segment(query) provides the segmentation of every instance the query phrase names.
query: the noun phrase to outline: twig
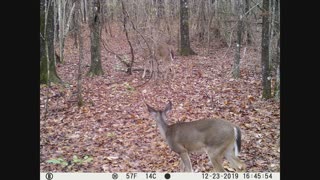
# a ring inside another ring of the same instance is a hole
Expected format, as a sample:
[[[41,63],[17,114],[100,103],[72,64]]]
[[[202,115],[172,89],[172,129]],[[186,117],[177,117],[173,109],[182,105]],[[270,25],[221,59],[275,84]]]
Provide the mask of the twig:
[[[131,76],[132,73],[132,69],[131,71],[134,61],[134,54],[132,45],[130,39],[129,41],[129,37],[128,32],[126,27],[127,19],[129,16],[125,9],[123,1],[121,1],[122,7],[122,11],[124,16],[124,20],[123,24],[125,32],[126,38],[130,47],[131,57],[131,62],[129,67],[128,72]]]
[[[110,53],[116,56],[120,61],[122,63],[128,68],[129,68],[130,64],[128,62],[124,61],[122,57],[118,54],[111,50],[106,47],[107,46],[105,41],[103,39],[102,43],[105,50]]]

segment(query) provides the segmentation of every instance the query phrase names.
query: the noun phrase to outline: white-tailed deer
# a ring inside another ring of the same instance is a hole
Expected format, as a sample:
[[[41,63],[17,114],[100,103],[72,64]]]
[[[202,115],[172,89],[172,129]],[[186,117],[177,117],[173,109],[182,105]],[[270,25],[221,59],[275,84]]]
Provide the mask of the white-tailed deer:
[[[154,118],[162,136],[166,141],[172,150],[180,155],[181,160],[180,165],[181,170],[191,172],[193,171],[191,162],[189,156],[189,152],[195,152],[203,149],[207,154],[212,164],[217,171],[221,172],[225,171],[222,164],[224,156],[230,163],[232,167],[238,171],[247,169],[246,168],[245,164],[237,157],[241,147],[241,133],[240,128],[227,121],[218,119],[207,119],[189,122],[182,122],[171,125],[167,125],[167,117],[166,113],[172,109],[172,103],[170,101],[163,110],[156,110],[147,104],[146,104],[149,112]]]
[[[162,43],[158,43],[154,48],[152,53],[155,53],[152,55],[150,55],[150,51],[148,49],[144,49],[143,53],[145,54],[143,55],[145,60],[149,62],[145,65],[142,78],[144,78],[146,74],[147,68],[147,66],[149,66],[149,70],[153,72],[158,72],[158,69],[163,76],[165,80],[166,79],[167,79],[168,74],[171,70],[172,74],[173,77],[174,75],[174,69],[172,65],[174,59],[174,55],[173,48],[172,46],[164,42],[160,42]],[[152,65],[152,58],[156,58],[154,59],[156,60],[153,66]]]

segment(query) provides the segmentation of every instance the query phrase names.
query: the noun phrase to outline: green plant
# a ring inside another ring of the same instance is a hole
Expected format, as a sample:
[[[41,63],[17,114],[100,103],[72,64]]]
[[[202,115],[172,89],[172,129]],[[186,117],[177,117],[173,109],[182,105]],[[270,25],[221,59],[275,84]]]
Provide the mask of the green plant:
[[[135,90],[134,87],[130,86],[131,85],[127,82],[126,82],[123,84],[125,88],[129,91],[134,91]]]
[[[46,161],[47,163],[60,164],[62,167],[69,166],[67,165],[72,166],[75,164],[85,164],[83,163],[91,162],[93,159],[93,157],[88,156],[84,156],[82,160],[80,157],[80,159],[75,155],[74,154],[72,161],[67,161],[62,158],[54,158]]]

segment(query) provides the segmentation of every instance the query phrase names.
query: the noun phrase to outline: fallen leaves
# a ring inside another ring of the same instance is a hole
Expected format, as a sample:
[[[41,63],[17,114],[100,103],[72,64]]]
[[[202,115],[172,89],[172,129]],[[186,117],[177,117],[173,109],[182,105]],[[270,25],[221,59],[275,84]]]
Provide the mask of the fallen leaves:
[[[241,68],[242,79],[234,79],[229,76],[233,61],[233,54],[223,59],[216,57],[223,57],[226,49],[217,49],[208,57],[201,48],[196,49],[200,56],[184,57],[177,56],[176,65],[176,76],[172,81],[158,82],[150,81],[143,86],[139,87],[144,81],[140,78],[142,72],[135,72],[130,76],[115,70],[111,55],[105,54],[106,60],[102,60],[103,68],[109,72],[103,76],[93,78],[83,77],[83,96],[85,104],[81,109],[77,107],[76,98],[77,86],[75,73],[77,68],[78,53],[71,45],[72,39],[68,38],[66,42],[65,64],[57,68],[59,76],[70,85],[52,85],[49,90],[48,111],[47,118],[44,119],[47,85],[40,85],[40,94],[40,143],[41,147],[40,171],[65,172],[107,172],[156,171],[179,172],[179,158],[177,154],[170,150],[167,144],[162,138],[153,120],[149,117],[145,103],[161,109],[170,99],[173,104],[173,109],[169,114],[169,124],[181,121],[192,121],[204,118],[224,118],[240,126],[242,130],[242,146],[239,158],[246,163],[248,171],[280,171],[280,114],[279,103],[272,101],[265,101],[260,98],[261,90],[260,74],[255,72],[250,65]],[[212,167],[206,155],[192,155],[191,159],[196,172],[211,171]],[[109,37],[110,45],[120,46],[119,51],[127,51],[121,35],[117,39]],[[85,60],[84,64],[90,64],[90,40],[86,39],[84,46]],[[73,161],[77,162],[84,161],[84,157],[89,160],[84,163],[79,163],[67,169],[60,165]],[[233,172],[228,163],[224,162],[224,166],[227,171]],[[253,53],[258,53],[247,48],[248,57]],[[142,61],[137,60],[136,65],[142,65]],[[87,71],[88,67],[84,66],[83,72]]]

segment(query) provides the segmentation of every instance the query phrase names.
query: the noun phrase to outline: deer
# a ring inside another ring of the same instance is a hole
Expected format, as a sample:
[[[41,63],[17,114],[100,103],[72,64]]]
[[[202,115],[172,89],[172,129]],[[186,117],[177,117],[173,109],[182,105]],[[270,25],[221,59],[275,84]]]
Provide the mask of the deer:
[[[158,70],[160,71],[163,76],[164,79],[167,79],[168,75],[170,71],[172,72],[172,76],[174,76],[175,72],[173,66],[174,57],[174,53],[173,46],[172,46],[165,42],[160,42],[154,47],[153,54],[154,55],[150,55],[150,53],[148,49],[144,49],[143,51],[144,55],[143,56],[146,61],[148,61],[150,62],[146,64],[144,68],[144,71],[142,77],[143,78],[145,77],[147,69],[147,65],[149,66],[149,70],[155,71],[158,72]],[[152,60],[151,62],[150,58],[154,58],[156,60],[153,66],[150,64],[152,64]],[[156,66],[155,64],[156,62]]]
[[[239,127],[226,120],[220,119],[205,119],[188,122],[180,122],[170,125],[167,124],[167,113],[172,110],[172,104],[170,100],[163,110],[157,110],[146,103],[146,105],[149,113],[155,121],[161,135],[167,143],[172,151],[176,152],[180,157],[180,171],[193,172],[192,164],[190,160],[189,153],[194,152],[205,151],[209,158],[211,163],[216,171],[221,172],[226,172],[222,165],[224,156],[229,161],[231,166],[238,171],[246,171],[246,166],[238,157],[241,147],[241,131]]]

